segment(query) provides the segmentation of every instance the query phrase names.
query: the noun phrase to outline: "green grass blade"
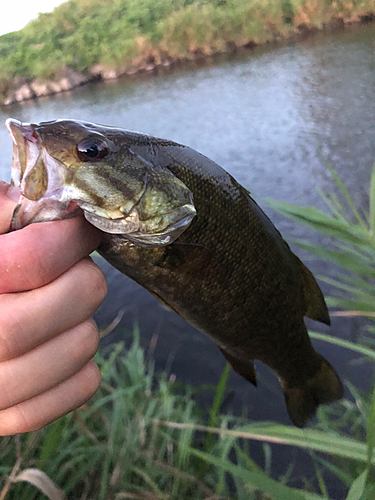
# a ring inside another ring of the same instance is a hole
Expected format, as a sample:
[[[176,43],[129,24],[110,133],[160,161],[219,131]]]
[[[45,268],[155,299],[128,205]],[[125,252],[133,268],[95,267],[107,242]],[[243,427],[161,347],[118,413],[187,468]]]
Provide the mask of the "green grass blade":
[[[327,166],[330,171],[333,178],[335,182],[339,188],[353,213],[362,229],[367,230],[367,227],[365,222],[361,216],[360,215],[353,201],[353,200],[345,186],[341,180],[339,176],[331,165],[327,164]]]
[[[224,396],[231,367],[229,363],[227,363],[220,378],[215,394],[212,406],[210,413],[209,422],[209,427],[216,427],[217,425],[219,415]],[[208,434],[206,438],[204,450],[207,452],[211,449],[213,442],[213,434]]]
[[[373,235],[375,232],[375,165],[374,165],[371,177],[370,185],[369,202],[369,223],[370,229]]]
[[[374,252],[375,248],[374,243],[371,239],[371,234],[367,245],[359,247],[358,246],[354,246],[349,243],[341,242],[333,242],[342,252],[348,253],[353,256],[355,256],[362,260],[362,259],[366,262],[372,265],[375,263],[375,256]]]
[[[346,341],[345,340],[328,335],[316,332],[309,331],[309,336],[314,339],[324,341],[348,349],[366,356],[375,361],[375,351],[371,349]]]
[[[317,191],[318,193],[332,213],[337,219],[345,221],[345,210],[344,208],[336,196],[332,193],[330,195],[326,195],[318,186]]]
[[[349,311],[347,312],[355,311],[357,316],[361,315],[365,317],[373,318],[374,309],[372,300],[370,304],[366,304],[359,300],[350,300],[336,299],[329,296],[326,300],[328,307],[339,307],[344,310]]]
[[[365,444],[357,441],[357,440],[332,433],[319,431],[312,429],[303,429],[303,430],[276,424],[272,425],[262,424],[263,425],[251,426],[244,428],[245,434],[250,439],[262,440],[277,443],[292,445],[307,449],[330,454],[364,462],[367,461],[367,448]]]
[[[368,418],[367,429],[367,434],[366,438],[367,442],[368,468],[372,462],[375,443],[375,385],[373,388]]]
[[[373,267],[373,261],[363,255],[360,261],[358,255],[351,255],[346,252],[332,250],[314,245],[297,241],[293,243],[322,259],[336,264],[345,269],[354,273],[363,274],[366,276],[375,278],[375,271]]]
[[[321,456],[315,454],[314,459],[322,465],[323,465],[326,470],[330,471],[331,474],[337,476],[343,483],[343,484],[348,486],[349,487],[352,483],[352,476],[338,465],[336,465],[325,459]]]
[[[241,448],[237,443],[236,440],[233,444],[233,448],[236,452],[236,459],[237,463],[241,463],[246,466],[247,471],[248,470],[254,470],[260,472],[262,472],[262,470],[255,461],[251,459],[250,454],[248,449],[247,453],[243,450]],[[265,465],[266,463],[265,468],[267,468],[267,459],[265,456]]]
[[[360,246],[369,244],[368,232],[361,228],[355,225],[351,225],[347,222],[340,220],[328,215],[321,211],[311,207],[297,206],[289,203],[266,199],[268,206],[280,213],[299,222],[309,226],[322,233]]]
[[[108,359],[102,363],[101,368],[102,378],[105,378],[107,371],[111,369],[112,368],[115,361],[120,354],[120,353],[124,351],[124,342],[121,341],[114,345],[114,349],[112,350]],[[101,355],[96,355],[99,356]]]
[[[320,490],[324,498],[329,498],[326,485],[324,479],[322,472],[317,461],[313,460],[313,463],[315,471],[316,478],[317,478]],[[310,453],[313,459],[313,453],[311,451]]]
[[[56,455],[56,450],[61,442],[62,438],[65,428],[68,423],[67,419],[58,419],[58,420],[49,425],[46,429],[46,431],[41,447],[40,455],[37,462],[37,467],[43,468],[45,464],[49,460]]]
[[[352,485],[349,490],[346,500],[364,500],[364,495],[367,478],[368,472],[367,468],[366,470],[361,473],[354,481]]]
[[[162,492],[156,483],[151,477],[149,474],[148,474],[143,470],[138,467],[134,467],[131,469],[135,472],[134,473],[141,477],[147,485],[151,487],[157,497],[158,500],[169,500],[169,495]]]
[[[343,283],[344,280],[340,281],[328,278],[321,278],[322,281],[333,286],[338,290],[343,291],[352,295],[353,299],[346,300],[338,299],[342,305],[341,307],[344,309],[354,311],[361,311],[371,313],[375,311],[375,297],[367,291],[363,291],[362,287],[348,285]],[[372,293],[373,288],[371,288]]]
[[[181,429],[186,428],[192,428],[197,431],[208,432],[212,432],[221,436],[228,436],[252,440],[295,446],[309,450],[325,453],[339,457],[355,460],[361,463],[367,463],[367,448],[366,444],[351,438],[331,432],[325,432],[312,429],[298,429],[293,427],[271,423],[264,423],[254,424],[235,430],[212,428],[206,426],[191,424],[182,424],[174,422],[166,422],[154,421],[157,423],[173,428]],[[374,456],[371,462],[375,464]]]
[[[191,454],[196,456],[207,462],[208,462],[219,468],[223,469],[230,474],[241,479],[250,486],[255,489],[263,492],[267,495],[276,500],[324,500],[322,496],[288,487],[270,478],[264,473],[259,471],[249,470],[234,464],[229,461],[195,449],[190,449]]]

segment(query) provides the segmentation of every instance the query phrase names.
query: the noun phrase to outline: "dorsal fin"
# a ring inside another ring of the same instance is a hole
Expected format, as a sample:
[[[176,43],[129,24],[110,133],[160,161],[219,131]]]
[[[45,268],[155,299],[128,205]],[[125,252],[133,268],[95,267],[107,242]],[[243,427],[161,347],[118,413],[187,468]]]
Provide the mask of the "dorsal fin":
[[[303,284],[304,302],[305,306],[304,315],[314,320],[319,321],[327,325],[330,325],[330,320],[328,311],[323,294],[312,273],[301,261],[297,256],[295,256],[300,272]]]

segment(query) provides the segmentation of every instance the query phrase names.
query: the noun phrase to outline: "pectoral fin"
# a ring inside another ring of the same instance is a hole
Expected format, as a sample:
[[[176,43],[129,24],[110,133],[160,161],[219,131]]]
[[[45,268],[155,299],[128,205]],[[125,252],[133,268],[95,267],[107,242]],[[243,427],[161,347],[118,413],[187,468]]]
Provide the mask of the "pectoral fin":
[[[219,347],[222,353],[226,359],[237,373],[251,383],[256,387],[257,385],[256,373],[254,367],[254,360],[250,359],[246,361],[240,359],[233,356],[223,349],[224,348]]]

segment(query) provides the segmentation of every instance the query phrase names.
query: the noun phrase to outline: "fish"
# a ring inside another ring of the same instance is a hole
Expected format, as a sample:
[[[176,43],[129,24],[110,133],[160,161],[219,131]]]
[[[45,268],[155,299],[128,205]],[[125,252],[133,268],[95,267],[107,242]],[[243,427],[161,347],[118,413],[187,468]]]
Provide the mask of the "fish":
[[[11,184],[19,193],[19,201],[13,215],[11,230],[16,230],[33,223],[70,217],[82,211],[87,220],[102,231],[103,237],[97,251],[112,265],[145,288],[171,310],[211,338],[236,372],[256,387],[257,381],[253,360],[259,360],[275,372],[280,382],[290,419],[295,426],[304,427],[314,416],[319,405],[333,402],[343,398],[342,382],[331,364],[314,349],[306,328],[304,316],[329,325],[330,319],[324,297],[312,273],[291,250],[271,221],[246,190],[228,173],[213,161],[193,149],[175,142],[124,129],[74,120],[58,120],[31,124],[8,118],[6,124],[13,141]]]

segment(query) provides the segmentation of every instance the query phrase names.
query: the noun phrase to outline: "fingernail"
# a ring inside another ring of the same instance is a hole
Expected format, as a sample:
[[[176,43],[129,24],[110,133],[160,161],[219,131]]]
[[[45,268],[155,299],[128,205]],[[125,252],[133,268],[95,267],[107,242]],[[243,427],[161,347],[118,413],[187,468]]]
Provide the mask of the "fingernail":
[[[13,201],[18,202],[21,195],[21,192],[20,188],[14,186],[10,186],[10,187],[7,192],[7,196]]]

